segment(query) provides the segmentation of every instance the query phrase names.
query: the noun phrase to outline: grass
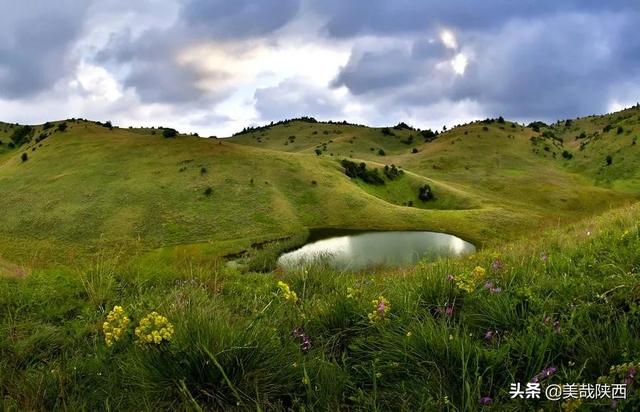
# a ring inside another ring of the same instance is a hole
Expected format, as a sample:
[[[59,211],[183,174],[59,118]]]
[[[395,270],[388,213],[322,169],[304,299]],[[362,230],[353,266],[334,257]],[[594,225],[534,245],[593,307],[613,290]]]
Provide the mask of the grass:
[[[594,382],[614,365],[640,361],[639,275],[640,207],[634,206],[567,228],[548,231],[537,241],[517,241],[459,260],[442,260],[405,269],[350,273],[315,266],[294,273],[246,274],[229,267],[192,262],[175,271],[160,260],[134,265],[99,259],[91,269],[37,271],[23,279],[7,278],[0,280],[0,360],[3,372],[0,383],[4,409],[107,409],[126,410],[203,409],[325,409],[476,410],[482,397],[491,396],[494,410],[549,409],[560,405],[542,401],[510,400],[508,392],[510,382],[527,382],[543,369],[553,366],[558,370],[546,383]],[[143,349],[128,336],[110,348],[105,345],[100,325],[113,305],[122,305],[134,323],[153,310],[165,315],[175,325],[175,334],[168,344]],[[485,277],[477,281],[471,291],[463,291],[456,283],[479,266],[486,269]],[[377,309],[371,302],[381,295],[389,302],[389,311],[374,324],[366,316]],[[277,281],[284,281],[297,293],[298,302],[287,301],[278,290]],[[300,327],[311,342],[308,351],[291,332]],[[629,411],[640,405],[636,392],[623,406]],[[493,293],[485,288],[485,282],[491,282],[502,290]],[[454,308],[449,317],[443,309]],[[605,402],[586,404],[590,408]]]

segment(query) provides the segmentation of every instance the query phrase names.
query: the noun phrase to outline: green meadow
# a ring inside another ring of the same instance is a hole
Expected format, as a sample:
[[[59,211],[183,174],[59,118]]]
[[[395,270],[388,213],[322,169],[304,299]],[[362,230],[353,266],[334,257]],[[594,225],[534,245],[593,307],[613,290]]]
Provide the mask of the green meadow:
[[[126,129],[77,118],[28,127],[0,122],[0,398],[3,410],[401,410],[405,411],[542,410],[637,410],[640,360],[640,147],[640,106],[615,113],[543,124],[522,125],[499,118],[469,123],[436,134],[404,125],[376,128],[302,118],[248,130],[226,139],[179,134],[169,137],[163,128]],[[451,233],[475,244],[478,252],[468,257],[423,261],[411,267],[378,267],[363,271],[338,271],[321,262],[286,273],[274,265],[280,253],[304,244],[312,229],[423,230]],[[614,403],[607,399],[590,401],[510,399],[510,384],[535,379],[547,384],[628,382],[628,399]],[[363,175],[347,177],[344,160],[362,165]],[[420,200],[420,190],[427,185],[434,198]]]

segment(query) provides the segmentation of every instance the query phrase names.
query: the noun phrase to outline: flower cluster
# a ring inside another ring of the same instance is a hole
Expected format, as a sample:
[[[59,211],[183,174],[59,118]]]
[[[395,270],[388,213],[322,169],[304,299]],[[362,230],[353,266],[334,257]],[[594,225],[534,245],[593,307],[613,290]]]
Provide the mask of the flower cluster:
[[[602,376],[598,379],[598,383],[618,383],[621,381],[627,385],[627,386],[631,386],[636,383],[636,379],[640,377],[638,374],[638,370],[640,370],[640,363],[627,362],[622,364],[611,366],[608,376]]]
[[[105,337],[105,342],[108,347],[113,345],[115,342],[119,341],[125,332],[130,322],[130,320],[121,306],[115,306],[108,314],[106,320],[103,324],[103,330]]]
[[[552,376],[557,372],[557,368],[555,367],[550,367],[544,369],[532,378],[531,381],[533,383],[537,383],[542,381]]]
[[[387,314],[390,309],[390,304],[387,299],[380,295],[379,298],[372,301],[374,309],[371,313],[368,314],[368,317],[371,323],[374,323],[386,320],[387,318]]]
[[[277,285],[286,300],[295,303],[298,301],[298,297],[296,293],[290,289],[289,285],[279,280]]]
[[[174,327],[168,320],[166,317],[162,316],[155,312],[152,312],[141,320],[139,325],[135,330],[135,334],[138,344],[160,344],[164,341],[166,342],[170,341],[174,333]]]
[[[356,288],[347,287],[346,291],[347,293],[346,297],[349,299],[353,299],[357,297],[360,293],[360,290]]]
[[[296,338],[300,341],[300,349],[304,352],[306,352],[311,349],[312,346],[311,341],[309,337],[304,331],[302,328],[295,328],[292,332],[292,336]]]
[[[460,289],[469,293],[473,292],[475,290],[477,283],[481,282],[485,278],[486,270],[480,266],[476,266],[470,274],[469,273],[463,274],[457,277],[447,278],[455,282],[456,286]]]

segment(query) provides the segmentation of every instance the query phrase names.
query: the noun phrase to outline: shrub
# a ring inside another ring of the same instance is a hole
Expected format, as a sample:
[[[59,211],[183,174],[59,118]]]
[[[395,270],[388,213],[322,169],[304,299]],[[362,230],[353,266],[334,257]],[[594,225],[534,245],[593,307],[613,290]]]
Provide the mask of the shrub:
[[[368,169],[364,162],[358,164],[354,162],[344,159],[341,162],[342,167],[345,169],[345,173],[348,177],[360,179],[367,183],[379,185],[380,184],[384,184],[384,180],[379,174],[377,169]]]
[[[25,151],[25,153],[22,153],[21,158],[22,162],[26,162],[28,159],[28,155]]]
[[[617,129],[617,134],[622,134],[624,131],[623,127],[619,126]]]
[[[62,132],[66,131],[68,127],[67,123],[65,122],[61,122],[63,123],[59,123],[57,127],[57,131]]]
[[[211,187],[207,187],[204,191],[204,195],[206,196],[210,196],[212,193],[212,189]]]
[[[430,129],[426,129],[428,130],[422,130],[420,133],[427,142],[430,141],[434,140],[437,136],[439,134],[436,132],[434,132]]]
[[[177,130],[170,128],[164,128],[162,132],[163,137],[166,138],[172,138],[176,137],[178,133]]]
[[[606,160],[607,167],[608,166],[612,164],[612,160],[613,160],[611,155],[607,155],[605,160]]]
[[[392,164],[390,168],[387,164],[384,168],[384,173],[386,177],[390,180],[393,180],[403,175],[404,171],[398,168],[394,165]]]
[[[434,195],[431,189],[430,185],[426,184],[419,188],[419,194],[418,196],[421,201],[426,201],[434,199]]]
[[[562,157],[568,160],[572,159],[573,158],[573,154],[566,150],[565,149],[562,153]]]
[[[413,130],[413,128],[404,122],[401,122],[399,123],[393,127],[393,129],[398,130]]]
[[[483,126],[482,130],[484,131],[488,131],[489,130],[487,126]]]
[[[381,131],[384,136],[392,136],[396,135],[389,129],[391,128],[386,127],[384,128],[382,128]]]
[[[497,124],[498,123],[504,124],[505,122],[504,118],[501,116],[499,116],[497,120]]]
[[[200,174],[203,175],[207,173],[207,171],[206,167],[202,166],[200,170]]]
[[[378,155],[383,156],[387,155],[386,154],[385,152],[381,147],[378,151]]]
[[[315,151],[316,155],[320,156],[322,152],[323,151],[318,148],[316,148]]]
[[[613,127],[611,124],[606,125],[603,129],[604,134],[605,133],[610,131]]]
[[[418,149],[414,147],[412,150],[413,155],[414,154],[418,153]]]
[[[30,140],[32,135],[34,131],[31,126],[21,126],[16,128],[12,134],[11,139],[16,146],[20,146]]]

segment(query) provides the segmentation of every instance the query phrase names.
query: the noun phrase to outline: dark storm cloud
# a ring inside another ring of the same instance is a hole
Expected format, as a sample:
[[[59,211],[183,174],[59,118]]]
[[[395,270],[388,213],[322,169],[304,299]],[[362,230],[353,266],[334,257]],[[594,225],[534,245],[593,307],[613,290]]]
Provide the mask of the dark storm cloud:
[[[411,53],[404,52],[404,47],[382,53],[373,50],[351,59],[336,78],[334,85],[345,85],[354,95],[365,95],[367,99],[378,99],[391,107],[435,104],[440,101],[476,101],[487,112],[516,118],[537,117],[551,120],[561,117],[570,117],[606,111],[621,83],[640,78],[640,38],[635,33],[640,22],[640,14],[635,12],[619,13],[608,12],[596,14],[572,13],[551,15],[534,20],[510,19],[501,29],[488,32],[457,30],[458,48],[450,54],[431,48],[433,43],[416,42]],[[463,75],[457,75],[451,70],[442,70],[459,51],[470,60]]]
[[[13,1],[3,0],[0,12],[0,97],[13,99],[31,96],[49,88],[68,73],[70,63],[69,49],[80,34],[89,2],[82,0],[67,0],[51,1],[47,0],[21,1]]]
[[[298,11],[300,4],[300,0],[236,0],[232,1],[224,0],[189,0],[184,4],[181,21],[186,28],[216,39],[239,38],[268,34],[280,28],[294,18]]]
[[[561,14],[573,12],[586,12],[596,14],[609,11],[640,11],[640,2],[633,0],[566,0],[562,1],[552,0],[493,0],[489,1],[467,0],[452,0],[448,1],[430,0],[354,0],[350,1],[338,0],[311,1],[312,7],[329,18],[325,27],[328,34],[337,37],[350,37],[363,33],[376,35],[412,32],[428,30],[441,25],[452,26],[469,30],[491,30],[514,18],[534,20],[545,15]]]

